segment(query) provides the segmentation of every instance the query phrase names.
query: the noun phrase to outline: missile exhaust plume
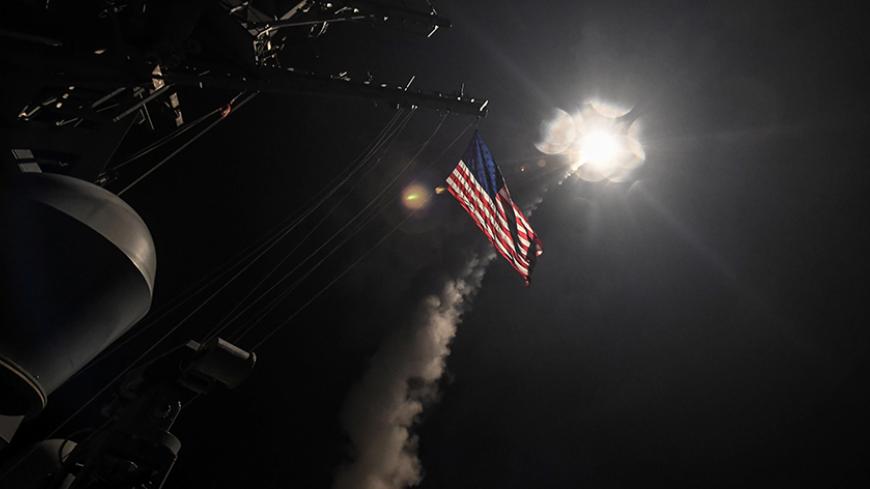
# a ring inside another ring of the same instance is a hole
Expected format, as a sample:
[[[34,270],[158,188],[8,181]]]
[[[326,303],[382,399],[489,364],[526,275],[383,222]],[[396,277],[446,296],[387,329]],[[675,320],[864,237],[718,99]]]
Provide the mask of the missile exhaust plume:
[[[422,302],[417,319],[411,328],[400,329],[384,342],[371,360],[368,370],[350,392],[342,411],[342,421],[353,445],[353,463],[339,468],[332,489],[399,489],[416,485],[422,480],[422,469],[417,454],[417,439],[413,431],[415,421],[428,403],[436,399],[438,382],[444,372],[446,359],[450,352],[450,344],[469,302],[479,288],[486,268],[495,256],[492,252],[485,256],[471,259],[459,277],[445,283],[440,293],[426,297]]]

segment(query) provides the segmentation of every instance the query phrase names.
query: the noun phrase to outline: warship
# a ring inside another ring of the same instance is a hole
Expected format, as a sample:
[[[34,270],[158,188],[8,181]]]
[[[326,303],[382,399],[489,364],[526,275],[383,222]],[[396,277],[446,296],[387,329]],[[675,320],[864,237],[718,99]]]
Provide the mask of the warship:
[[[89,408],[103,392],[115,393],[102,410],[104,422],[82,432],[55,439],[65,421],[43,441],[12,442],[22,423],[38,417],[57,389],[137,335],[137,327],[150,313],[157,277],[157,256],[148,224],[120,197],[136,185],[148,186],[147,177],[260,94],[364,98],[395,109],[395,114],[366,153],[368,159],[407,122],[408,114],[420,109],[480,118],[486,116],[488,100],[465,95],[463,87],[443,92],[425,92],[415,87],[413,75],[401,82],[378,80],[372,74],[320,73],[297,67],[291,52],[295,43],[317,40],[348,23],[383,25],[427,39],[452,26],[430,2],[303,0],[279,7],[275,3],[234,0],[159,2],[145,0],[53,1],[5,1],[0,19],[3,89],[0,103],[0,263],[0,488],[160,488],[168,480],[182,443],[171,431],[185,406],[215,389],[232,388],[243,382],[256,364],[256,354],[232,342],[250,330],[228,330],[229,324],[218,324],[207,334],[158,353],[154,347],[171,336],[167,332],[70,416]],[[286,225],[242,256],[248,263],[259,258],[286,233]],[[202,111],[203,93],[223,101]],[[339,183],[346,182],[358,167],[339,174]],[[229,281],[239,275],[229,272],[211,279]]]

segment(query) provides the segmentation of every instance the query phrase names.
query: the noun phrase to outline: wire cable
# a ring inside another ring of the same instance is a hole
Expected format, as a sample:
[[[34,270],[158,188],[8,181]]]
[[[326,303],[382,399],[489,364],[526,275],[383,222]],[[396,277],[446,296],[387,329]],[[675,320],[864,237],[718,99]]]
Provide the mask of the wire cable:
[[[344,170],[323,187],[316,198],[317,202],[307,207],[302,216],[294,224],[294,228],[326,202],[333,192],[329,192],[329,189],[334,189],[347,180],[342,173],[349,174],[353,172],[353,167],[360,162],[365,162],[378,147],[386,134],[391,131],[400,114],[398,110],[390,120],[364,152],[354,159],[353,163]],[[248,309],[242,310],[238,315],[234,315],[245,303],[283,264],[301,244],[300,242],[256,284],[247,293],[215,326],[204,335],[204,341],[210,340],[222,331],[225,324],[232,321]],[[341,183],[335,183],[341,178]]]
[[[48,437],[52,437],[63,428],[135,367],[164,341],[238,276],[245,271],[258,259],[286,236],[287,230],[285,229],[269,242],[264,243],[253,250],[261,249],[255,258],[238,271],[223,285],[161,337],[100,389],[75,411],[50,432]],[[388,232],[376,243],[347,267],[312,297],[299,309],[283,322],[279,324],[268,333],[255,345],[255,349],[277,332],[284,324],[288,323],[324,293],[333,285],[384,242],[414,214],[409,214]],[[445,114],[432,134],[398,174],[379,192],[377,196],[325,243],[318,248],[317,253],[360,216],[371,207],[373,203],[380,199],[383,195],[414,162],[431,141],[440,129],[447,117]],[[152,173],[223,120],[223,117],[208,125],[205,129],[195,135],[118,193],[123,194]],[[377,214],[377,209],[349,236],[323,258],[300,280],[303,280],[342,246],[364,228]],[[337,185],[313,207],[309,208],[316,210],[336,191]],[[313,212],[312,210],[292,222],[288,229],[293,229]],[[153,325],[189,299],[184,299],[151,323]],[[16,464],[1,475],[0,479],[4,478],[31,454],[27,454]],[[254,92],[241,101],[234,109],[238,109],[258,94]],[[111,350],[115,352],[134,338],[130,338]],[[347,182],[355,172],[351,170],[339,186]],[[189,297],[194,296],[214,281],[210,281]],[[410,118],[409,114],[401,125],[402,129]],[[216,276],[215,280],[231,269],[227,269]],[[164,355],[160,355],[145,365],[152,363]],[[100,360],[96,360],[84,368],[89,368]]]
[[[145,358],[210,300],[222,290],[226,283],[184,318],[168,331],[100,389],[87,401],[56,427],[47,437],[52,437],[62,429]],[[253,348],[258,348],[281,328],[288,323],[336,283],[384,242],[414,214],[411,213],[398,223],[377,242],[329,282],[288,318],[267,333]],[[380,199],[383,195],[414,162],[425,149],[440,129],[447,117],[445,114],[432,134],[403,168],[378,194],[373,200],[354,216],[350,222],[354,222],[376,201]],[[342,246],[363,229],[383,207],[382,204],[350,235],[331,251],[300,279],[300,283]],[[121,192],[130,188],[164,163],[218,123],[219,120],[214,122],[188,142]],[[19,463],[0,475],[0,481],[4,478],[31,454],[26,454]],[[325,243],[318,248],[318,252],[338,234],[348,227],[349,223],[343,227]],[[287,234],[282,233],[265,249],[270,249]],[[234,275],[231,281],[250,267],[249,263]],[[253,98],[256,93],[243,100],[237,108]],[[162,355],[147,363],[152,363],[163,356]],[[296,219],[292,228],[301,220]],[[257,256],[262,256],[262,251]]]
[[[205,277],[195,285],[183,292],[174,302],[164,306],[156,317],[143,325],[136,328],[135,331],[116,340],[109,349],[102,352],[70,377],[68,381],[78,377],[105,359],[145,333],[152,327],[200,293],[213,285],[231,271],[256,254],[255,261],[265,253],[260,253],[264,247],[269,250],[289,232],[285,226],[290,226],[291,230],[301,222],[306,216],[298,216],[288,219],[271,230],[264,239],[249,246],[241,253],[241,257],[235,260],[231,260],[218,268],[219,272],[212,274],[211,278]],[[198,306],[197,311],[206,304],[202,303]],[[204,301],[209,303],[211,296]],[[391,120],[397,119],[395,114]]]
[[[327,258],[333,254],[348,241],[359,233],[384,207],[386,203],[381,203],[375,211],[349,236],[343,240],[322,259],[310,269],[301,277],[292,283],[288,288],[284,290],[277,296],[270,300],[262,312],[241,330],[236,337],[230,339],[234,342],[239,341],[245,336],[273,311],[278,307],[282,301],[294,291],[302,282],[306,278],[321,265]],[[431,160],[424,166],[427,167],[439,161],[468,131],[475,123],[471,122],[447,145],[437,157]]]
[[[378,209],[374,212],[370,213],[368,217],[352,232],[340,241],[337,245],[332,248],[317,262],[308,269],[302,276],[298,278],[276,296],[271,299],[263,309],[259,315],[251,321],[234,336],[230,340],[235,343],[242,339],[264,319],[272,312],[291,294],[313,273],[321,266],[334,254],[358,234],[379,214],[381,209]],[[266,297],[264,293],[260,298]]]
[[[226,282],[166,332],[155,342],[117,375],[112,379],[82,406],[77,410],[48,436],[52,436],[93,402],[98,397],[130,371],[139,362],[159,346],[164,341],[176,331],[184,324],[195,314],[204,307],[236,278],[249,268],[261,257],[285,237],[294,226],[290,226],[288,230],[284,230],[271,244],[257,254],[254,259],[250,261],[238,271]],[[252,98],[254,94],[241,101],[237,108]],[[300,222],[297,218],[296,223]]]
[[[379,204],[375,211],[360,228],[355,231],[351,237],[361,231],[361,227],[370,222],[372,217],[382,210],[387,202],[379,202],[384,195],[414,163],[435,137],[445,122],[449,114],[445,114],[436,126],[432,133],[405,165],[366,205],[352,217],[318,248],[304,259],[265,292],[260,296],[263,297],[291,275],[313,257],[317,255],[324,247],[330,243],[374,205]],[[346,238],[308,271],[303,278],[307,277],[341,246],[350,238]],[[285,297],[290,293],[285,290],[279,297]],[[239,338],[252,329],[247,327]],[[295,283],[289,291],[294,290],[299,283]]]
[[[220,117],[206,126],[204,129],[196,134],[190,139],[186,141],[178,148],[174,150],[144,173],[118,192],[117,195],[121,196],[154,172],[209,131],[221,122],[227,117]],[[235,106],[234,111],[239,109],[256,96],[260,92],[254,92],[243,99]]]
[[[296,244],[272,269],[269,273],[254,286],[246,295],[205,337],[205,341],[212,339],[228,328],[233,322],[250,309],[276,286],[286,279],[286,275],[264,292],[256,299],[240,310],[239,309],[253,294],[277,272],[280,268],[315,232],[347,197],[349,193],[341,197],[313,227]],[[383,148],[387,147],[404,128],[414,113],[410,111],[403,119],[386,137],[371,148],[357,166],[350,171],[332,190],[319,201],[317,205],[306,213],[306,217],[326,202],[361,169],[365,167],[369,160]],[[358,185],[358,181],[351,186],[351,191]],[[292,274],[299,267],[296,267],[288,273]]]
[[[250,349],[252,351],[256,350],[296,317],[354,268],[382,244],[414,214],[410,213],[401,221],[379,239],[376,243],[341,272],[315,294],[298,309],[286,319],[279,323],[268,332],[258,342],[254,343]]]
[[[206,305],[227,286],[236,278],[249,268],[261,257],[279,242],[299,223],[301,219],[296,219],[292,225],[281,232],[277,237],[273,239],[271,244],[260,250],[257,255],[238,271],[226,282],[166,332],[155,342],[99,390],[94,395],[67,418],[48,435],[50,437],[58,432],[106,391],[153,351],[164,341],[189,320],[192,316]],[[240,106],[253,97],[248,97],[238,105]]]
[[[246,262],[248,263],[220,288],[209,296],[175,326],[172,331],[180,327],[194,314],[200,310],[206,305],[220,292],[277,244],[308,216],[304,213],[286,221],[271,231],[266,239],[256,245],[252,246],[237,260],[232,265],[222,267],[222,271],[216,274],[206,283],[197,288],[192,294],[187,295],[173,306],[165,310],[153,320],[138,328],[135,333],[113,344],[109,350],[105,351],[72,376],[70,380],[80,375],[142,335],[152,327],[198,294],[214,284],[232,270]],[[381,134],[396,123],[401,112],[396,112],[385,127]],[[315,204],[315,208],[323,203]]]
[[[259,296],[254,302],[255,303],[265,298],[265,296],[294,274],[305,264],[320,253],[323,249],[333,241],[376,203],[379,201],[386,192],[414,163],[422,152],[426,149],[445,122],[449,114],[445,114],[441,119],[430,136],[421,146],[399,173],[395,175],[393,179],[384,186],[377,195],[373,198],[360,210],[346,222],[324,242],[286,273],[282,277]],[[226,327],[226,325],[217,332],[222,332]],[[249,305],[246,310],[250,308]]]
[[[208,118],[221,112],[223,108],[219,107],[180,127],[179,127],[131,155],[126,159],[108,170],[116,171],[132,163],[158,149],[165,144],[177,138],[195,127]]]

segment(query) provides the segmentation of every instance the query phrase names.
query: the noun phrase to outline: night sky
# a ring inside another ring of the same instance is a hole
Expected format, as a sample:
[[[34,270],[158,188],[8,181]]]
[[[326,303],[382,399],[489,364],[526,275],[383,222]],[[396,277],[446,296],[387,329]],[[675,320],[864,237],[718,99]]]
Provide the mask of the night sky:
[[[830,5],[799,6],[794,2],[533,2],[476,0],[436,2],[455,27],[427,39],[384,28],[337,24],[326,38],[292,46],[292,55],[308,68],[404,82],[414,73],[417,87],[489,97],[490,114],[478,124],[519,203],[545,196],[530,220],[545,245],[530,288],[501,260],[489,265],[477,295],[467,302],[438,390],[414,425],[425,488],[781,487],[799,483],[824,487],[862,487],[870,481],[867,374],[870,338],[865,317],[868,237],[862,202],[866,199],[868,102],[861,68],[866,62],[866,33],[859,13]],[[167,487],[331,487],[337,469],[354,453],[341,420],[342,405],[386,340],[419,323],[421,302],[457,276],[472,256],[486,251],[486,241],[455,201],[446,193],[409,219],[354,270],[257,350],[258,367],[243,387],[203,397],[183,413],[175,429],[185,446]],[[262,95],[124,197],[150,225],[157,246],[159,265],[154,310],[159,309],[292,215],[364,148],[393,115],[393,108],[362,100]],[[628,183],[584,182],[571,177],[557,185],[567,163],[536,151],[540,125],[557,107],[571,112],[592,97],[638,108],[647,160]],[[416,181],[433,188],[452,170],[470,138],[470,117],[452,115],[392,193],[395,201],[239,344],[248,348],[408,215],[397,197],[403,185]],[[432,133],[441,115],[420,110],[367,176],[313,235],[315,243],[326,238],[381,188]],[[288,240],[202,311],[174,339],[196,338],[220,320],[295,244]],[[172,315],[89,377],[75,380],[50,402],[48,421],[65,414],[184,313]],[[190,104],[208,106],[213,99],[192,95]],[[306,255],[303,247],[281,271]]]

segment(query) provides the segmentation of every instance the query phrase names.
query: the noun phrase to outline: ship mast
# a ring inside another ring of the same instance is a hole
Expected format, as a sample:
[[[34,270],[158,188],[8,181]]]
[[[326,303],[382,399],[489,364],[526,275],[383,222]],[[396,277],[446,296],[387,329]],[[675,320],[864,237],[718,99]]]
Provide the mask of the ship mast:
[[[411,9],[403,4],[371,0],[302,0],[280,14],[267,14],[243,0],[220,0],[214,3],[202,2],[191,12],[172,5],[161,11],[145,0],[107,1],[97,15],[109,33],[98,48],[85,51],[67,46],[62,36],[49,43],[37,42],[46,36],[0,28],[0,35],[18,44],[3,54],[25,73],[36,62],[44,72],[39,81],[43,86],[37,97],[20,102],[17,120],[5,130],[9,146],[3,158],[8,159],[10,154],[28,154],[27,160],[7,161],[23,168],[58,172],[106,185],[110,179],[116,150],[138,124],[159,132],[161,124],[159,114],[168,112],[172,127],[182,133],[190,124],[187,119],[198,120],[183,112],[183,99],[198,90],[216,90],[250,94],[303,95],[364,98],[398,108],[425,109],[484,118],[488,107],[487,99],[465,95],[464,90],[426,92],[411,86],[411,82],[379,81],[368,74],[355,78],[350,73],[318,73],[293,67],[281,56],[291,36],[317,38],[326,34],[332,25],[352,22],[388,25],[428,37],[452,25],[428,3],[428,10]],[[211,53],[219,56],[199,56],[185,47],[203,25],[213,34]]]

